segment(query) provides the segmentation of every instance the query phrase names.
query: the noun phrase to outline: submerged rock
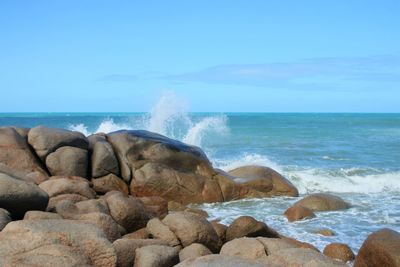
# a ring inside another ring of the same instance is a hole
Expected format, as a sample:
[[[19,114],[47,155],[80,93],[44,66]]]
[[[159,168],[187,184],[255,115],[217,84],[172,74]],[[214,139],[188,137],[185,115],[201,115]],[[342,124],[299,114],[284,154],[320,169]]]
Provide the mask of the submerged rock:
[[[290,223],[291,222],[305,219],[314,218],[315,216],[314,212],[310,209],[302,206],[294,206],[287,209],[284,214]]]

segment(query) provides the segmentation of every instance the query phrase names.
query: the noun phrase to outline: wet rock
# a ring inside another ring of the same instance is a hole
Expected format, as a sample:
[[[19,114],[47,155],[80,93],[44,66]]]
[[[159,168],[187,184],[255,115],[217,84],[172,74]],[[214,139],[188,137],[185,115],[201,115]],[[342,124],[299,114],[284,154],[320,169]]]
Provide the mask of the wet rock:
[[[23,179],[34,182],[37,184],[48,179],[48,175],[41,162],[36,157],[27,143],[26,139],[22,136],[12,127],[0,127],[0,172]]]
[[[351,261],[355,259],[355,256],[353,252],[349,246],[345,244],[339,243],[331,243],[324,248],[323,254],[333,259],[339,260],[345,263]]]
[[[0,173],[0,207],[4,208],[10,213],[12,217],[17,219],[22,218],[27,211],[32,210],[45,210],[47,206],[49,198],[48,194],[32,182],[27,182],[23,180],[10,176],[6,174]]]
[[[355,260],[354,266],[356,267],[379,266],[396,267],[400,266],[400,233],[390,229],[385,228],[375,232],[368,236],[368,237],[364,242]]]
[[[211,224],[205,218],[200,216],[196,214],[185,212],[176,212],[168,215],[162,220],[163,224],[167,225],[172,232],[177,236],[183,246],[186,247],[194,243],[199,243],[204,245],[212,251],[217,252],[221,246],[221,242],[219,239],[217,234]]]
[[[126,195],[129,195],[129,189],[125,182],[117,176],[113,174],[108,174],[108,175],[98,178],[92,180],[93,186],[94,191],[95,191],[99,194],[106,194],[107,192],[114,191],[114,190],[119,191]]]
[[[80,148],[65,146],[58,149],[47,156],[46,161],[46,165],[50,173],[54,176],[73,176],[88,177],[88,151]]]
[[[195,243],[192,244],[186,247],[179,252],[179,257],[180,261],[183,261],[189,259],[193,259],[204,256],[212,254],[212,253],[208,248],[201,244]]]
[[[88,149],[88,141],[82,133],[74,131],[70,131],[62,129],[50,128],[42,126],[38,126],[30,130],[28,136],[28,140],[29,144],[33,147],[37,154],[41,159],[44,162],[47,156],[51,153],[55,151],[59,148],[65,146],[80,148],[86,150]]]
[[[349,204],[339,197],[330,194],[322,193],[315,193],[317,194],[312,194],[307,196],[294,204],[294,206],[301,206],[310,209],[314,211],[329,211],[347,209],[351,206]]]
[[[318,229],[320,230],[316,230],[315,233],[320,235],[327,236],[335,236],[336,234],[333,230],[329,229]]]
[[[278,238],[279,234],[272,229],[268,227],[265,223],[258,221],[253,218],[249,216],[241,216],[233,221],[228,227],[226,231],[226,240],[228,241],[232,240],[236,238],[245,237],[267,237]]]
[[[245,166],[234,169],[228,173],[231,175],[240,178],[241,183],[246,186],[254,189],[261,192],[267,193],[271,196],[298,196],[298,190],[292,183],[277,172],[270,168],[262,166]]]
[[[310,209],[302,206],[294,206],[287,209],[284,214],[290,223],[291,222],[305,219],[314,218],[315,216],[314,212]]]
[[[179,263],[178,249],[166,246],[156,245],[151,245],[136,249],[136,255],[134,263],[134,267],[170,267],[174,266]]]

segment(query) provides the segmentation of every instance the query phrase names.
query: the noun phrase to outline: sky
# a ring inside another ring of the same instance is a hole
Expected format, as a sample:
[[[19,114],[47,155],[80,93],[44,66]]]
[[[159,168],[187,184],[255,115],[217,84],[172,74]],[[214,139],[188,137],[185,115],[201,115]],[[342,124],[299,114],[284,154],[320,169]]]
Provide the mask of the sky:
[[[0,112],[127,112],[148,111],[161,95],[171,91],[189,103],[191,111],[218,112],[400,112],[400,0],[339,0],[331,1],[313,0],[258,0],[148,1],[104,1],[100,0],[30,1],[0,1]]]

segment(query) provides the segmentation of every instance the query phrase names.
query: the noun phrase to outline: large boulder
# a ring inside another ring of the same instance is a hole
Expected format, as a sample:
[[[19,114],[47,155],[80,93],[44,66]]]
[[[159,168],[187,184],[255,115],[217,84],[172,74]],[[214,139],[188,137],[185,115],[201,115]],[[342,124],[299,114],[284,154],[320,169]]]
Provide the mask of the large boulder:
[[[42,166],[42,164],[36,157],[27,143],[26,138],[22,137],[14,128],[9,127],[0,128],[0,172],[7,173],[13,176],[17,176],[34,182],[38,184],[48,178],[48,174]]]
[[[141,168],[145,163],[156,162],[178,171],[192,173],[210,178],[214,172],[208,159],[201,149],[196,147],[187,145],[183,143],[166,137],[161,135],[141,130],[123,130],[108,134],[107,139],[111,144],[115,152],[119,162],[123,179],[128,182],[133,178],[135,171]]]
[[[88,213],[79,215],[74,218],[80,221],[87,222],[88,224],[92,224],[103,230],[108,240],[112,242],[120,238],[121,236],[118,225],[111,217],[111,216],[103,213],[97,212],[91,212],[93,213]]]
[[[229,170],[229,174],[233,176],[239,178],[235,181],[240,181],[241,184],[254,189],[258,191],[266,193],[271,196],[298,196],[298,190],[292,183],[277,172],[270,168],[262,166],[243,166],[230,171]]]
[[[88,177],[88,154],[87,150],[79,148],[68,146],[64,146],[59,148],[54,152],[48,155],[46,159],[46,165],[51,175],[56,176],[73,176]]]
[[[28,182],[15,177],[10,176],[6,174],[0,173],[0,207],[5,209],[11,213],[12,217],[17,219],[22,218],[27,211],[32,210],[45,210],[47,206],[49,198],[48,194],[32,182]]]
[[[106,136],[103,134],[96,134],[88,137],[89,143],[89,148],[91,155],[91,171],[92,177],[96,177],[94,178],[105,176],[112,174],[119,176],[120,174],[118,161],[115,155],[112,147],[110,143],[106,141]]]
[[[396,267],[400,267],[400,233],[390,229],[385,228],[375,232],[368,236],[368,237],[364,242],[355,260],[354,267],[371,267],[375,266]]]
[[[294,204],[294,206],[301,206],[310,209],[314,211],[329,211],[347,209],[351,206],[350,205],[342,199],[340,197],[325,193],[316,193],[307,196]]]
[[[40,211],[29,211],[25,213],[24,220],[45,220],[62,219],[61,215],[60,215],[56,213]]]
[[[95,198],[96,194],[90,187],[90,185],[87,180],[80,177],[66,177],[56,176],[40,184],[39,187],[46,192],[47,192],[50,197],[55,197],[59,195],[68,194],[77,194],[89,199]]]
[[[114,241],[113,245],[115,249],[117,256],[117,266],[120,267],[132,267],[134,263],[136,254],[136,249],[146,246],[155,245],[167,245],[166,241],[151,239],[119,239],[115,241]]]
[[[245,259],[236,256],[222,255],[209,255],[193,259],[187,259],[174,267],[209,267],[213,266],[224,267],[231,267],[233,266],[238,267],[265,267],[267,266],[258,261]]]
[[[55,211],[58,204],[65,201],[69,201],[73,203],[75,203],[83,201],[88,200],[88,198],[83,196],[79,194],[61,194],[50,198],[49,201],[46,211],[54,212]]]
[[[241,216],[234,220],[228,227],[226,231],[226,240],[228,241],[232,240],[236,238],[245,237],[265,237],[278,238],[279,234],[275,231],[267,226],[264,222],[258,221],[252,217],[248,216]]]
[[[164,218],[168,213],[168,202],[163,198],[156,196],[152,196],[154,197],[143,197],[139,198],[143,203],[145,206],[147,211],[152,214],[153,218],[154,217]]]
[[[99,178],[92,179],[93,187],[94,190],[99,194],[105,194],[108,192],[116,190],[116,191],[120,191],[126,195],[130,194],[129,193],[129,189],[126,183],[121,179],[117,176],[111,173],[107,175]]]
[[[257,260],[267,257],[266,249],[263,244],[255,238],[238,238],[224,244],[221,249],[220,253],[221,255],[238,256],[246,259]]]
[[[174,266],[179,263],[179,258],[178,249],[167,246],[157,245],[151,245],[136,249],[136,255],[134,263],[134,267],[170,267]]]
[[[162,220],[163,224],[167,225],[172,232],[177,236],[183,246],[186,247],[194,243],[199,243],[204,245],[212,251],[217,252],[221,246],[221,242],[218,236],[210,222],[203,217],[193,213],[187,212],[176,212],[168,215]]]
[[[144,204],[138,199],[131,196],[126,196],[118,191],[111,191],[104,196],[109,208],[111,215],[116,222],[120,225],[125,228],[128,233],[132,232],[145,227],[150,217],[148,213],[145,208]]]
[[[11,223],[11,216],[9,212],[7,210],[0,208],[0,232],[10,221]]]
[[[334,259],[339,260],[345,263],[351,261],[355,260],[355,256],[353,252],[349,246],[345,244],[339,243],[331,243],[324,248],[323,254],[329,257]]]
[[[44,162],[47,156],[51,153],[55,151],[59,148],[65,146],[80,148],[86,150],[88,149],[88,140],[82,133],[74,131],[70,131],[62,129],[50,128],[42,126],[38,126],[30,130],[28,136],[28,140],[29,144],[33,147],[37,154],[41,159]]]
[[[88,262],[93,266],[116,266],[116,255],[113,246],[107,239],[103,231],[93,225],[78,221],[60,220],[23,220],[9,223],[0,234],[0,266],[7,266],[7,262],[21,262],[30,261],[30,257],[42,260],[42,264],[28,266],[51,266],[46,262],[57,263],[61,263],[68,259],[72,259],[76,256],[81,255],[81,260],[87,259],[87,262],[82,262],[83,266],[86,266]],[[54,251],[48,246],[58,245],[63,247]],[[59,266],[72,266],[68,264]],[[40,248],[43,248],[39,253]]]
[[[294,206],[289,208],[284,212],[284,214],[290,223],[291,222],[305,219],[314,218],[315,216],[314,212],[310,209],[302,206]]]
[[[162,222],[157,218],[152,218],[147,224],[146,229],[152,238],[163,240],[169,245],[173,247],[178,246],[182,245],[181,244],[176,235],[171,231],[169,227]]]

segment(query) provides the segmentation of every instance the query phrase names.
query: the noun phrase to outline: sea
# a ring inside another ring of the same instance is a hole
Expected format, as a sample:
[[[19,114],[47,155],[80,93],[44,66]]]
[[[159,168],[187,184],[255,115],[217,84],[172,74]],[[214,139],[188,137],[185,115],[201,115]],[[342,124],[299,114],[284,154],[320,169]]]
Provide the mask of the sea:
[[[143,129],[159,133],[203,149],[215,167],[228,171],[237,167],[247,165],[261,165],[270,167],[281,173],[298,188],[301,196],[318,192],[327,192],[339,196],[351,204],[351,208],[343,211],[321,212],[313,219],[289,223],[283,215],[284,211],[300,198],[285,197],[240,200],[231,202],[205,204],[196,206],[207,211],[212,219],[218,219],[227,225],[239,216],[248,215],[262,221],[282,234],[311,243],[322,250],[327,244],[334,242],[347,243],[356,253],[370,233],[382,228],[390,228],[400,232],[400,114],[334,113],[193,113],[177,101],[168,97],[162,97],[148,112],[140,113],[0,113],[0,126],[10,126],[31,127],[42,125],[80,131],[86,135],[98,132],[110,132],[122,129]],[[329,229],[335,232],[335,236],[327,237],[314,233],[321,229]]]

